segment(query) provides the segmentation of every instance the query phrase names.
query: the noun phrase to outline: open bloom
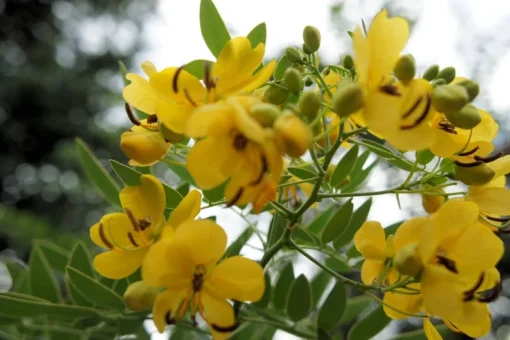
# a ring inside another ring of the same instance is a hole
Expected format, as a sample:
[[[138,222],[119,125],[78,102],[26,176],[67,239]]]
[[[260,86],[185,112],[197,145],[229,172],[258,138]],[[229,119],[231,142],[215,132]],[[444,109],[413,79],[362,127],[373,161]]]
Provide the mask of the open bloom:
[[[252,49],[249,39],[243,37],[238,37],[228,41],[220,53],[216,62],[212,67],[207,66],[205,72],[204,87],[199,79],[189,73],[182,67],[170,67],[158,72],[153,63],[146,61],[141,65],[149,80],[131,72],[125,77],[132,82],[124,89],[123,94],[125,100],[136,108],[148,114],[156,114],[159,120],[169,129],[177,133],[184,133],[187,120],[195,108],[204,104],[213,102],[221,98],[235,94],[250,93],[269,79],[276,65],[276,61],[270,62],[255,74],[254,72],[261,63],[265,52],[265,46],[261,43]]]
[[[227,235],[220,226],[209,220],[187,221],[178,227],[172,237],[164,238],[154,245],[147,256],[142,272],[143,280],[154,286],[167,288],[156,299],[153,309],[153,318],[159,332],[163,332],[166,325],[173,324],[184,316],[189,308],[194,321],[197,311],[208,324],[215,340],[226,339],[237,326],[232,305],[226,300],[231,299],[239,301],[257,301],[262,297],[265,286],[263,270],[258,263],[240,256],[233,256],[217,263],[224,253],[227,242]]]
[[[149,248],[157,238],[165,221],[163,214],[165,207],[166,198],[163,187],[157,178],[151,175],[141,175],[140,180],[141,184],[137,186],[129,186],[120,191],[120,199],[124,212],[108,214],[101,218],[101,221],[90,228],[90,237],[94,243],[109,250],[96,256],[94,260],[94,267],[103,276],[114,279],[124,278],[136,271],[141,265]]]

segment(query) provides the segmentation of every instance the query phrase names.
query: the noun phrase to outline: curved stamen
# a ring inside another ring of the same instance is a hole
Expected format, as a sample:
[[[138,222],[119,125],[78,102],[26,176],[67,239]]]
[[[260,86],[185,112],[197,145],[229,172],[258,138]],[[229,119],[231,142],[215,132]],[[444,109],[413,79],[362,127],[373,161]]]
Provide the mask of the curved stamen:
[[[469,151],[457,154],[459,155],[457,156],[468,156],[473,154],[477,151],[479,150],[479,146],[476,146],[476,147]],[[476,160],[476,155],[475,158]]]
[[[232,332],[237,329],[240,325],[240,323],[236,321],[235,323],[229,326],[220,326],[216,324],[211,324],[211,326],[215,331],[223,333],[228,333]]]
[[[412,114],[417,108],[421,102],[423,98],[424,97],[419,97],[417,101],[414,104],[402,117],[402,118],[406,118]]]
[[[262,168],[260,173],[256,180],[250,184],[254,186],[259,184],[262,180],[265,174],[268,170],[268,167],[266,158],[265,158],[263,154],[261,158],[262,160]]]
[[[131,223],[135,231],[138,232],[140,230],[137,222],[136,219],[130,209],[125,208],[124,211],[125,209],[126,214],[130,220]]]
[[[113,249],[114,247],[112,243],[107,239],[105,234],[104,231],[104,227],[102,223],[100,223],[98,228],[99,236],[101,240],[109,249]]]
[[[175,93],[177,93],[179,92],[178,85],[178,80],[179,76],[183,69],[184,69],[185,65],[179,67],[176,71],[172,80],[172,88]]]
[[[398,92],[398,88],[395,86],[391,84],[386,85],[380,86],[380,90],[384,93],[393,96],[401,96],[401,93]]]
[[[208,92],[212,89],[216,87],[216,83],[214,81],[211,77],[211,63],[207,61],[204,64],[204,83]]]
[[[187,100],[189,101],[192,106],[197,107],[197,104],[194,102],[189,94],[188,90],[186,89],[184,89],[184,93]]]
[[[484,303],[489,303],[495,301],[499,296],[502,290],[502,286],[500,281],[494,287],[484,291],[480,292],[479,293],[478,301]]]
[[[227,203],[226,207],[228,208],[231,207],[237,203],[240,199],[243,193],[243,188],[240,188],[236,194],[231,201]]]
[[[482,158],[484,157],[477,156],[473,157],[476,159],[474,160],[482,161],[486,163],[488,163],[496,160],[500,158],[503,154],[504,153],[500,152],[496,154],[496,155],[488,157]]]
[[[138,120],[131,109],[130,105],[126,102],[125,105],[125,110],[129,119],[134,125],[139,126],[141,125],[140,121],[138,121]]]
[[[447,119],[443,119],[442,121],[438,123],[439,129],[448,133],[453,134],[457,134],[457,131],[455,130],[455,126],[450,123]]]
[[[454,163],[454,164],[461,167],[475,167],[482,164],[484,163],[481,161],[477,161],[470,163],[461,162],[456,160],[452,162]]]
[[[131,243],[134,247],[138,248],[139,246],[135,240],[131,232],[127,232],[128,238]]]
[[[419,125],[424,121],[428,114],[431,106],[431,101],[430,96],[426,96],[426,104],[424,109],[421,115],[415,121],[413,124],[405,126],[400,126],[400,129],[404,130],[411,129],[418,126]]]
[[[456,274],[458,274],[458,269],[457,271],[456,265],[454,261],[443,256],[437,255],[436,257],[438,261],[438,264],[442,265],[448,270]]]
[[[475,292],[479,289],[482,284],[485,277],[485,273],[483,272],[482,272],[479,277],[477,281],[474,286],[470,289],[464,292],[464,296],[463,301],[465,302],[473,300]]]
[[[171,316],[171,312],[169,309],[165,315],[165,321],[167,325],[172,325],[176,323],[177,321],[177,319],[176,318],[172,318]]]
[[[498,217],[500,218],[496,217],[486,216],[486,218],[492,221],[501,222],[506,222],[510,221],[510,216],[506,217]]]

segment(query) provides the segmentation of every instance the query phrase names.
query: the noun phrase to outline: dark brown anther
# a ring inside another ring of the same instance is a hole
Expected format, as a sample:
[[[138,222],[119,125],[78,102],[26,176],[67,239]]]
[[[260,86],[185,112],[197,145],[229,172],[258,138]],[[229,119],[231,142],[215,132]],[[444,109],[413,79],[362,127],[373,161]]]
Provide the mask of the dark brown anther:
[[[167,313],[165,315],[165,321],[167,325],[171,325],[175,324],[177,320],[176,318],[172,318],[171,315],[171,311],[167,311]]]
[[[125,105],[125,110],[129,119],[133,124],[137,126],[141,125],[140,121],[138,121],[138,120],[131,109],[130,105],[126,102]]]
[[[457,134],[457,131],[455,130],[455,126],[448,121],[447,119],[444,119],[438,123],[439,129],[451,134]]]
[[[484,272],[482,272],[479,277],[477,281],[474,286],[470,289],[464,292],[464,296],[463,301],[465,302],[470,301],[474,299],[475,292],[479,289],[483,282],[485,276]]]
[[[448,270],[456,274],[458,274],[458,269],[457,271],[456,265],[454,261],[445,257],[438,255],[436,256],[438,264],[442,265]]]
[[[469,151],[463,152],[464,153],[459,153],[458,156],[468,156],[474,154],[477,150],[478,152],[479,146],[476,146],[476,147]]]
[[[184,69],[185,65],[179,67],[176,71],[172,80],[172,88],[175,93],[178,93],[179,91],[178,84],[178,80],[179,76],[183,69]]]
[[[499,296],[502,290],[502,286],[500,282],[498,282],[494,287],[484,291],[477,293],[479,294],[478,301],[484,303],[489,303],[495,301]]]
[[[510,220],[510,216],[504,217],[496,217],[486,216],[487,219],[492,221],[499,222],[509,222]]]
[[[157,115],[153,114],[149,115],[148,115],[147,119],[147,123],[150,124],[156,123],[158,122],[158,118]]]
[[[110,249],[113,249],[114,247],[112,243],[107,239],[105,234],[104,231],[104,227],[102,223],[100,223],[98,228],[99,236],[101,240],[104,244],[106,246]]]
[[[149,216],[142,219],[138,220],[138,227],[143,231],[149,227],[151,226],[152,222],[152,218]]]
[[[229,333],[234,331],[240,326],[240,322],[236,322],[232,325],[228,326],[220,326],[216,324],[211,324],[211,326],[215,331],[223,333]]]
[[[138,248],[139,246],[135,240],[131,232],[127,232],[128,238],[131,243],[134,247]]]
[[[184,93],[186,98],[192,106],[197,107],[197,104],[194,102],[189,94],[188,90],[186,89],[184,89]]]
[[[227,203],[226,207],[228,208],[233,206],[234,205],[239,201],[242,196],[243,192],[243,188],[240,188],[236,194],[231,201]]]
[[[412,114],[414,112],[421,102],[423,98],[424,97],[420,97],[414,104],[402,117],[402,118],[406,118]]]
[[[424,121],[428,114],[431,106],[431,101],[430,96],[427,96],[426,99],[427,101],[424,109],[421,115],[415,121],[413,124],[406,126],[400,126],[400,129],[405,130],[411,129],[416,127],[422,123]]]
[[[395,86],[391,84],[386,85],[380,86],[380,90],[384,93],[394,96],[400,96],[402,95],[398,92],[398,88]]]
[[[470,163],[466,163],[455,160],[453,163],[458,166],[463,167],[469,168],[470,167],[475,167],[482,164],[484,163],[481,161],[477,161]]]
[[[250,185],[257,185],[261,182],[264,177],[264,176],[268,170],[268,167],[266,158],[265,158],[263,154],[261,158],[262,160],[262,168],[260,173],[256,180],[251,183]]]
[[[481,161],[485,163],[488,163],[496,160],[500,158],[503,154],[504,153],[500,152],[495,155],[488,157],[483,158],[483,157],[478,156],[474,156],[475,160]]]
[[[126,208],[125,210],[126,214],[130,220],[131,224],[132,224],[135,231],[138,232],[140,230],[139,227],[138,223],[136,219],[131,211],[132,210],[130,210]]]
[[[209,91],[214,88],[216,87],[216,85],[214,81],[211,77],[211,63],[207,61],[204,64],[204,83],[206,87],[207,91]]]
[[[244,135],[240,134],[236,134],[236,135],[234,138],[234,144],[233,142],[234,149],[236,149],[238,151],[243,151],[245,148],[248,142],[248,140]]]
[[[204,267],[205,266],[200,265],[196,267],[196,273],[194,273],[192,283],[193,291],[196,293],[200,291],[202,287],[203,283],[203,278],[206,271]]]

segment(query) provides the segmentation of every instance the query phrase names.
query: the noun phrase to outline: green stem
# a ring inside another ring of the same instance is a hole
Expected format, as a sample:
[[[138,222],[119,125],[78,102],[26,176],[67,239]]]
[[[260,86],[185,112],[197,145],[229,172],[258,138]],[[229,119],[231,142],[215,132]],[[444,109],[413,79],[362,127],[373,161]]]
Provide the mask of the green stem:
[[[263,256],[260,263],[262,267],[265,267],[278,251],[285,245],[286,245],[290,237],[292,230],[292,225],[290,221],[289,222],[289,223],[281,237],[268,249],[266,249],[266,251]]]
[[[345,193],[329,193],[319,194],[318,198],[333,198],[352,197],[369,196],[373,196],[389,194],[434,194],[434,189],[437,189],[453,185],[456,185],[456,183],[449,183],[444,185],[416,190],[411,190],[399,187],[397,187],[385,190],[369,192]],[[407,185],[408,188],[414,186],[415,182]],[[461,192],[454,194],[459,194],[463,192]]]
[[[294,185],[298,185],[304,183],[314,182],[320,177],[313,177],[311,178],[302,180],[291,182],[287,182],[279,185],[280,188]]]
[[[287,217],[291,216],[294,213],[280,203],[276,201],[272,201],[268,202],[272,207],[280,213],[286,216]]]
[[[272,320],[241,316],[240,319],[241,321],[254,323],[258,324],[269,325],[282,330],[288,333],[302,338],[309,339],[316,339],[316,335],[312,333],[296,329],[295,326],[280,322]]]
[[[318,158],[316,154],[314,146],[312,146],[309,150],[313,161],[318,171],[320,177],[325,175],[325,171],[322,168]]]

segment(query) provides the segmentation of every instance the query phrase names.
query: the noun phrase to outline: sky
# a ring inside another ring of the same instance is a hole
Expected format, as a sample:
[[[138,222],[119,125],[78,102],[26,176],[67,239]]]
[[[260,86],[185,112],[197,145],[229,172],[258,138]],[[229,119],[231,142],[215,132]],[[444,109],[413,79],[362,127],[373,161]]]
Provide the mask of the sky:
[[[456,66],[457,75],[472,76],[472,62],[469,57],[472,39],[491,36],[496,42],[495,48],[501,48],[499,61],[492,66],[493,72],[486,74],[479,80],[482,86],[481,98],[498,111],[510,111],[510,98],[505,76],[510,74],[510,52],[497,44],[506,40],[505,33],[500,31],[501,20],[510,14],[510,2],[495,0],[426,0],[420,1],[392,1],[400,8],[417,20],[412,36],[403,53],[413,53],[420,71],[433,64],[438,64],[442,67]],[[338,25],[351,29],[363,18],[368,24],[381,7],[382,2],[378,0],[363,1],[343,0],[345,16],[349,19],[335,24],[331,21],[331,6],[339,1],[327,0],[260,0],[252,1],[214,0],[232,36],[245,35],[260,22],[266,22],[267,28],[266,57],[277,57],[286,46],[300,46],[302,42],[302,30],[305,25],[316,26],[322,34],[321,59],[328,63],[337,63],[341,55],[352,51],[346,33],[338,31]],[[144,32],[148,46],[136,56],[137,61],[151,60],[159,68],[178,66],[195,59],[214,59],[201,38],[199,20],[199,0],[174,1],[160,0],[157,15],[145,23]],[[416,210],[420,202],[419,197],[401,197],[402,210],[398,209],[394,196],[375,196],[369,219],[378,219],[384,226],[401,220],[412,206]],[[223,209],[203,210],[202,217],[218,213],[218,222],[226,227],[230,241],[243,231],[247,223],[235,212]],[[381,169],[373,173],[367,189],[377,190],[388,188],[388,183]],[[297,261],[295,271],[302,272],[310,278],[315,269],[303,261]],[[243,254],[256,258],[260,256],[259,252],[245,248]],[[279,331],[277,340],[296,338]],[[263,216],[259,225],[268,227],[268,216]],[[385,339],[393,330],[389,329],[377,339]],[[260,246],[255,239],[249,242],[255,246]],[[356,198],[355,206],[364,201]],[[140,68],[132,71],[140,72]]]

